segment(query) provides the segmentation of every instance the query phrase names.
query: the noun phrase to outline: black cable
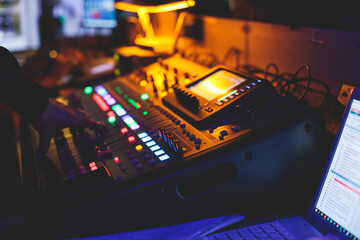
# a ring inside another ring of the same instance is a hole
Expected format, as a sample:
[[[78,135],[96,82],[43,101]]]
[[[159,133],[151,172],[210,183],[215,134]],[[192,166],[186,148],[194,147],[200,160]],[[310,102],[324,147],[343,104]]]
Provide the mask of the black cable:
[[[286,89],[287,94],[289,94],[289,90],[291,86],[291,84],[295,84],[296,86],[296,80],[295,80],[299,72],[305,68],[308,70],[308,79],[307,77],[308,82],[306,87],[302,94],[298,97],[296,101],[299,101],[305,96],[309,89],[311,81],[311,72],[310,67],[308,64],[304,64],[300,66],[300,67],[295,73],[292,77],[290,81],[289,81],[280,88],[279,93],[281,94]]]
[[[227,51],[222,62],[223,65],[227,65],[226,64],[227,59],[231,56],[231,53],[234,53],[235,54],[235,58],[236,62],[235,61],[236,66],[235,64],[235,70],[240,64],[240,50],[238,50],[238,49],[234,47],[230,47]]]
[[[267,65],[265,69],[264,75],[264,79],[268,80],[267,77],[268,76],[270,67],[273,67],[275,70],[276,71],[275,76],[279,76],[279,70],[276,64],[272,63],[271,63]],[[274,74],[270,74],[273,76],[274,78]],[[273,81],[275,81],[274,79]]]

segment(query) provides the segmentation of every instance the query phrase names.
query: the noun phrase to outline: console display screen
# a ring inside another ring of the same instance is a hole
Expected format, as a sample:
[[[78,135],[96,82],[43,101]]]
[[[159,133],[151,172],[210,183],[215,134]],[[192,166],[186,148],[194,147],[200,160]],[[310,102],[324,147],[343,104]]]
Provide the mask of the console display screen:
[[[192,85],[188,86],[189,90],[197,95],[202,97],[207,100],[210,101],[217,97],[227,93],[227,91],[240,84],[248,80],[228,71],[224,70],[220,70],[203,79],[197,82]]]

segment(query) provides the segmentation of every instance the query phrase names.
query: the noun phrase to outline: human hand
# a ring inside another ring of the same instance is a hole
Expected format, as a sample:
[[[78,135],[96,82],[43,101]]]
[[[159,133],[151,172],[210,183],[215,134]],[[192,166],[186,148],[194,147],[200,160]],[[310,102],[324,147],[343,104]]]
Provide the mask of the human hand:
[[[84,111],[77,109],[72,108],[61,103],[51,98],[47,107],[44,112],[40,118],[40,122],[37,127],[38,129],[40,138],[37,153],[37,157],[42,157],[47,153],[52,137],[58,133],[63,128],[72,126],[79,127],[88,127],[98,129],[105,127],[104,124],[89,118]]]

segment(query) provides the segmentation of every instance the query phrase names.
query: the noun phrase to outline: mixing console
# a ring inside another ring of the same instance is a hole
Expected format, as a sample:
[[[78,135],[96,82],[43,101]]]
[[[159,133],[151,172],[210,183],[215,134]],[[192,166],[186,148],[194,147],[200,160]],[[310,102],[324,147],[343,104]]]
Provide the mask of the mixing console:
[[[249,200],[261,196],[267,196],[271,190],[275,198],[287,184],[296,183],[291,188],[300,192],[298,178],[311,174],[313,169],[307,167],[320,155],[322,120],[317,113],[300,103],[291,103],[276,94],[270,83],[243,73],[238,73],[221,66],[214,69],[209,69],[175,55],[167,59],[160,59],[155,63],[126,75],[101,84],[87,87],[68,100],[69,105],[81,107],[93,118],[106,124],[107,130],[102,129],[98,131],[89,129],[71,128],[64,129],[54,140],[48,155],[56,169],[61,183],[69,183],[71,194],[61,196],[59,202],[48,196],[54,204],[73,202],[77,192],[81,202],[102,201],[113,212],[114,196],[121,196],[122,201],[134,191],[135,197],[129,197],[131,201],[135,199],[152,198],[155,203],[168,212],[176,201],[180,209],[201,209],[200,199],[215,203],[221,202]],[[45,197],[49,191],[57,192],[56,188],[44,180],[40,185]],[[72,184],[80,179],[87,179],[81,184]],[[40,173],[48,170],[40,168]],[[143,195],[138,190],[145,189]],[[307,186],[303,180],[301,186]]]

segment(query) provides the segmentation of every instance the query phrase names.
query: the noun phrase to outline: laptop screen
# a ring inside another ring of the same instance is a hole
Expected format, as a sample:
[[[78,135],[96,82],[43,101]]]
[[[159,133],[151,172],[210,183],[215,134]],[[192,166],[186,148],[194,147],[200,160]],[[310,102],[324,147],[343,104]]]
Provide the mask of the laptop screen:
[[[317,200],[314,211],[326,221],[331,224],[351,239],[360,239],[360,100],[353,99],[350,106],[350,111],[348,115],[338,139],[337,146],[333,149],[333,153],[330,165]]]

